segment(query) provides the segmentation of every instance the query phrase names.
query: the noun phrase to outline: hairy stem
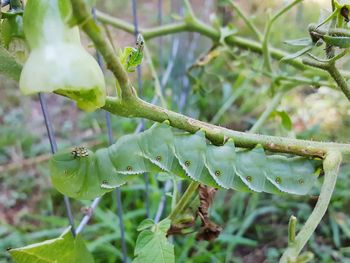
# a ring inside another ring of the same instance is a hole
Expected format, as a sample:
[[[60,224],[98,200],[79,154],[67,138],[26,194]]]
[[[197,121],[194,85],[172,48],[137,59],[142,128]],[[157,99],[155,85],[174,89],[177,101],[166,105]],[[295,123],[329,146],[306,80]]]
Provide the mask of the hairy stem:
[[[222,144],[227,138],[231,138],[234,140],[236,147],[250,148],[254,148],[257,144],[261,144],[266,150],[277,152],[282,152],[305,156],[324,157],[328,150],[334,149],[346,154],[350,155],[350,144],[330,143],[311,141],[272,136],[253,134],[231,130],[226,128],[214,125],[185,116],[179,113],[168,110],[155,105],[150,104],[138,98],[134,98],[125,102],[115,98],[107,97],[106,104],[103,108],[111,113],[127,117],[140,117],[159,122],[169,121],[171,126],[193,133],[201,129],[206,132],[206,137],[215,144]]]
[[[317,61],[317,60],[311,58],[306,58],[302,60],[304,64],[314,67],[327,71],[337,84],[349,101],[350,99],[350,88],[347,82],[338,69],[337,69],[334,61],[326,62]]]
[[[350,99],[350,88],[348,84],[344,78],[336,67],[335,64],[331,64],[328,70],[329,73],[338,85],[339,87],[348,99],[349,101]]]
[[[326,212],[336,183],[339,167],[342,160],[342,156],[340,152],[336,151],[330,151],[326,156],[323,163],[323,166],[325,174],[324,180],[318,200],[314,209],[312,213],[292,243],[283,254],[281,258],[280,263],[295,262],[299,254],[313,233],[323,217]]]

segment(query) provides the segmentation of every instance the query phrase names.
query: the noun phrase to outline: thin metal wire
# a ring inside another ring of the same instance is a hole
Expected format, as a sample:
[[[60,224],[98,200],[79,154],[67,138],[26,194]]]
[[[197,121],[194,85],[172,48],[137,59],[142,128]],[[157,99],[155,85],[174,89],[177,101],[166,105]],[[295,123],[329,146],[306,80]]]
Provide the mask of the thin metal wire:
[[[39,94],[39,99],[41,107],[48,136],[50,143],[51,148],[51,152],[54,154],[57,150],[57,145],[51,120],[48,112],[46,100],[44,94],[40,93]],[[71,209],[69,198],[66,196],[64,196],[64,202],[69,223],[71,227],[71,231],[74,237],[76,234],[74,225],[74,221]]]
[[[157,4],[158,14],[158,25],[160,26],[162,25],[163,15],[163,10],[162,5],[163,7],[163,2],[162,0],[158,0],[158,6]],[[163,63],[163,48],[162,50],[163,42],[163,38],[161,37],[159,37],[159,43],[158,41],[159,47],[158,49],[159,63],[160,61],[159,65],[162,65]]]
[[[121,191],[119,187],[117,187],[115,191],[117,204],[117,214],[119,221],[119,225],[121,236],[121,244],[122,250],[123,262],[126,263],[127,261],[127,254],[125,236],[125,230],[123,218],[122,202],[121,197]],[[109,145],[113,145],[113,137],[111,125],[111,120],[110,113],[106,111],[106,119],[107,129],[108,133]]]
[[[76,231],[78,233],[82,232],[82,231],[85,227],[92,217],[95,209],[98,205],[101,199],[101,197],[98,197],[93,200],[91,206],[90,204],[90,208],[89,213],[84,216],[80,222]],[[101,69],[102,67],[102,60],[101,56],[97,51],[96,58],[97,56],[97,61]],[[95,21],[96,19],[95,8],[92,9],[92,14],[94,18]]]
[[[125,263],[127,262],[127,254],[125,236],[125,229],[123,220],[123,216],[121,196],[121,192],[119,186],[115,191],[116,195],[117,207],[117,215],[119,220],[119,224],[121,236],[121,242],[123,261]],[[87,224],[93,215],[94,210],[95,210],[99,203],[101,199],[101,197],[99,197],[94,199],[90,207],[90,210],[89,214],[85,215],[81,221],[77,229],[77,233],[80,233]],[[111,125],[111,121],[110,114],[109,112],[105,112],[106,121],[108,137],[109,145],[113,144],[113,137]],[[101,69],[103,70],[103,63],[101,54],[97,51],[96,52],[97,61]],[[96,9],[92,7],[92,14],[95,20],[96,20]]]
[[[186,104],[188,95],[190,91],[190,85],[188,77],[187,77],[185,73],[182,80],[183,86],[183,88],[181,92],[178,106],[179,110],[179,112],[183,112]],[[187,49],[189,50],[187,59],[186,68],[191,65],[194,58],[194,52],[197,45],[198,40],[200,35],[196,34],[191,42],[190,47]]]
[[[149,178],[147,174],[144,174],[145,188],[145,194],[146,212],[146,216],[149,217],[150,211],[149,191]],[[134,35],[135,33],[135,39],[136,39],[139,32],[138,24],[137,9],[137,0],[132,0],[133,23],[135,28]],[[139,91],[140,96],[142,97],[142,73],[140,64],[137,68],[138,92]],[[140,127],[137,131],[138,132],[143,130],[144,126],[144,120],[141,120]]]
[[[159,203],[158,208],[156,214],[154,218],[155,223],[158,223],[162,215],[165,208],[166,202],[166,197],[167,199],[166,193],[171,190],[172,185],[172,181],[171,180],[167,180],[169,181],[166,181],[163,191],[161,199]]]

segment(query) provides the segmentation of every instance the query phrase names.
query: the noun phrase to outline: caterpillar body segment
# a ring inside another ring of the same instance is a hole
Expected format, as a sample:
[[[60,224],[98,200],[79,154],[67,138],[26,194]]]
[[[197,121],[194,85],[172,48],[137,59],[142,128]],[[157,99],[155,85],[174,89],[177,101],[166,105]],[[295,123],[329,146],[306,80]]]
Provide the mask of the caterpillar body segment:
[[[207,147],[205,165],[207,169],[212,177],[220,187],[227,189],[234,188],[237,184],[237,174],[235,168],[236,156],[235,147],[233,141],[229,141],[224,145],[220,147],[212,145],[208,145]]]
[[[99,177],[99,183],[101,187],[101,188],[108,189],[114,189],[126,183],[127,181],[128,176],[120,176],[117,171],[114,167],[112,162],[110,158],[109,157],[109,148],[104,148],[96,151],[96,162],[97,170]],[[111,190],[106,190],[109,191]]]
[[[183,169],[190,178],[194,180],[213,187],[219,187],[214,178],[210,175],[209,171],[205,167],[205,161],[207,146],[204,132],[200,131],[194,134],[181,134],[175,137],[175,156],[178,161]]]
[[[142,174],[148,172],[153,172],[160,171],[160,169],[142,156],[142,151],[140,147],[138,141],[141,134],[133,134],[121,137],[117,142],[108,148],[109,153],[109,157],[114,166],[117,173],[128,175],[138,174]]]
[[[251,150],[247,150],[239,151],[237,153],[236,172],[246,186],[247,185],[252,191],[259,192],[264,192],[276,194],[281,191],[272,186],[266,175],[270,173],[270,167],[268,163],[267,157],[262,146],[258,145],[258,146]]]
[[[268,160],[270,169],[270,173],[267,174],[267,179],[276,187],[281,191],[287,193],[299,195],[304,195],[308,193],[310,189],[310,185],[313,185],[318,176],[318,172],[315,169],[314,165],[311,160],[309,162],[305,162],[305,158],[299,157],[288,158],[284,156],[278,155],[271,155],[273,156],[268,156]]]
[[[232,140],[221,146],[217,146],[207,143],[204,132],[200,131],[193,134],[174,132],[168,124],[154,124],[150,129],[138,134],[127,135],[120,138],[117,143],[107,148],[99,149],[95,153],[81,148],[75,148],[72,152],[64,151],[55,154],[50,161],[50,168],[52,181],[57,190],[68,196],[78,199],[91,199],[110,191],[124,184],[136,176],[148,172],[166,172],[178,176],[187,178],[213,187],[252,192],[265,192],[274,194],[285,193],[304,195],[308,193],[317,179],[319,162],[301,157],[287,157],[283,155],[267,155],[262,146],[258,145],[253,149],[237,149]]]
[[[159,167],[166,172],[176,171],[176,164],[178,164],[175,159],[174,150],[174,136],[171,130],[165,125],[161,125],[156,129],[151,128],[143,132],[138,141],[139,146],[142,152],[142,156],[150,161],[154,164]]]

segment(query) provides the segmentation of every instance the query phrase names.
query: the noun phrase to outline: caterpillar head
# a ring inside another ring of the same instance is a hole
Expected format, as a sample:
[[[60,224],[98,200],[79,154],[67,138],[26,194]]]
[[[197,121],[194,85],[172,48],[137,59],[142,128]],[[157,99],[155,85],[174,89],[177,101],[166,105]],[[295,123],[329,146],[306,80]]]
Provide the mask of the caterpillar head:
[[[71,155],[72,154],[74,158],[87,157],[89,154],[88,149],[85,147],[73,147],[75,148],[71,151]]]
[[[53,155],[49,163],[49,166],[51,178],[53,184],[56,189],[63,194],[73,198],[77,198],[83,195],[82,194],[83,186],[88,174],[93,173],[91,164],[93,164],[94,160],[94,154],[90,151],[84,147],[76,147],[71,150],[65,150],[59,151]]]

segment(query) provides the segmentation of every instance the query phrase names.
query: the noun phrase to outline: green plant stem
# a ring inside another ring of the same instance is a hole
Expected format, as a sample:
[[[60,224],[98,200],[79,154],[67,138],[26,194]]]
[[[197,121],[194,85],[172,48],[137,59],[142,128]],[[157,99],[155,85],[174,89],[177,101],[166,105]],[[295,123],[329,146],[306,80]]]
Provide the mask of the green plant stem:
[[[333,61],[331,62],[324,62],[316,61],[315,59],[305,58],[304,57],[303,62],[307,65],[321,69],[327,71],[337,84],[338,86],[349,100],[350,100],[350,88],[347,82],[344,78],[341,73],[336,67],[335,63]]]
[[[276,93],[269,105],[261,115],[259,118],[251,128],[249,131],[250,133],[254,133],[260,130],[263,125],[269,117],[272,112],[277,108],[281,101],[285,93],[286,92],[280,91]]]
[[[296,86],[301,85],[309,85],[318,87],[321,86],[326,86],[330,88],[337,89],[338,87],[336,84],[329,80],[327,81],[323,81],[301,77],[284,76],[279,76],[272,73],[265,71],[261,71],[263,72],[261,73],[270,78],[274,78],[276,82],[281,83],[279,84],[283,85],[283,81],[290,84],[292,83]]]
[[[328,70],[329,73],[338,85],[339,87],[348,99],[350,102],[350,88],[348,84],[344,78],[338,70],[335,65],[336,64],[331,64]]]
[[[238,98],[243,94],[244,94],[245,90],[244,87],[241,87],[241,88],[234,92],[224,103],[210,121],[211,123],[216,124],[218,123],[220,119],[231,106],[236,100]]]
[[[317,61],[330,64],[333,63],[334,63],[338,60],[346,55],[350,52],[350,49],[348,48],[344,50],[338,54],[333,57],[329,59],[321,59],[316,56],[315,57],[312,53],[308,53],[306,54]]]
[[[262,41],[263,37],[263,36],[261,33],[254,24],[247,16],[248,15],[244,14],[240,7],[233,1],[231,0],[230,3],[231,5],[237,13],[245,23],[255,35],[260,42]]]
[[[296,237],[295,240],[287,249],[283,254],[280,260],[280,263],[296,262],[297,257],[313,233],[323,217],[326,212],[336,183],[339,167],[341,163],[342,157],[341,153],[337,151],[330,151],[326,156],[324,160],[323,166],[325,174],[324,180],[318,200],[314,209],[310,216]]]
[[[162,90],[161,85],[154,66],[152,59],[151,53],[150,53],[148,48],[146,44],[144,47],[144,52],[147,59],[149,68],[154,79],[155,88],[155,92],[160,100],[163,107],[167,107],[167,104],[162,93]]]
[[[295,0],[286,6],[276,13],[273,17],[268,20],[265,31],[264,36],[262,43],[262,48],[264,63],[263,63],[267,70],[271,72],[272,70],[270,56],[269,45],[269,41],[271,29],[275,21],[281,16],[288,11],[294,6],[302,1],[303,0]]]
[[[178,202],[175,207],[172,211],[167,218],[171,220],[173,220],[175,219],[177,215],[181,214],[186,208],[192,199],[193,194],[195,193],[199,185],[199,183],[192,181],[184,193],[181,198]]]
[[[197,32],[211,39],[215,42],[218,42],[220,38],[220,32],[196,19],[196,23],[189,25],[185,22],[178,22],[146,29],[139,28],[139,30],[146,40],[153,38],[185,31]],[[262,43],[247,38],[236,36],[230,36],[225,39],[227,45],[234,46],[257,53],[262,54]],[[134,33],[134,25],[99,11],[96,11],[97,19],[102,22],[132,34]],[[276,48],[270,47],[269,50],[271,57],[277,61],[290,54],[288,53]],[[305,66],[300,59],[296,58],[284,62],[298,69],[303,70],[309,69],[312,70],[312,68]],[[321,70],[313,69],[314,75],[317,75],[326,80],[329,75]],[[350,77],[350,71],[341,71],[342,75],[346,77]]]
[[[297,85],[302,85],[321,86],[326,86],[334,89],[338,87],[337,86],[336,84],[329,81],[319,81],[311,79],[296,77],[282,76],[278,78],[282,81],[285,81],[294,83]]]
[[[71,0],[74,17],[78,23],[86,33],[90,37],[101,54],[106,60],[107,68],[111,70],[117,79],[121,88],[122,93],[122,97],[126,99],[129,97],[135,96],[135,92],[130,82],[127,74],[123,67],[119,61],[112,47],[105,41],[105,37],[102,33],[99,27],[93,19],[84,2],[80,0]]]

